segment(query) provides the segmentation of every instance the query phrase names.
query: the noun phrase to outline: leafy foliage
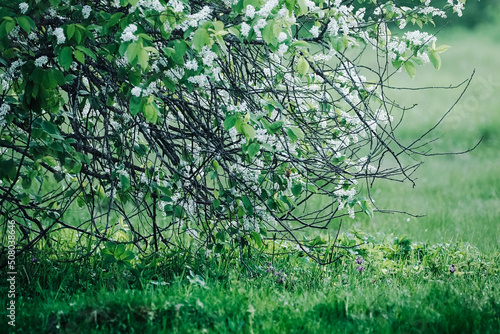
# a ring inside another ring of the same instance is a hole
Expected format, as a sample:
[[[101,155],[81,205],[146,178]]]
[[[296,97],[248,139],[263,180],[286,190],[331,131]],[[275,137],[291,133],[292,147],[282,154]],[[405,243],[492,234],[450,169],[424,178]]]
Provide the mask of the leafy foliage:
[[[163,248],[214,258],[237,251],[242,259],[257,254],[273,253],[276,242],[290,244],[320,263],[331,263],[341,258],[341,252],[356,245],[340,246],[338,236],[310,237],[301,235],[304,229],[338,227],[341,218],[361,212],[372,215],[375,207],[364,187],[381,178],[408,180],[418,164],[405,166],[400,158],[405,155],[425,154],[421,136],[408,146],[398,142],[395,131],[399,123],[392,115],[404,109],[385,95],[390,77],[401,68],[414,78],[417,66],[430,61],[439,70],[445,46],[436,46],[436,36],[416,30],[397,35],[388,28],[394,22],[401,30],[411,23],[420,27],[447,13],[423,3],[411,8],[392,1],[361,0],[355,9],[348,1],[298,0],[155,1],[149,0],[92,1],[13,1],[0,9],[0,68],[2,87],[0,98],[0,223],[14,218],[23,234],[24,251],[42,241],[53,243],[50,232],[61,229],[75,232],[78,255],[85,256],[103,248],[110,262],[131,266],[132,254],[123,244],[132,244],[138,252],[158,251]],[[308,200],[319,197],[329,198],[329,205],[321,208],[307,207]],[[379,66],[370,66],[361,56],[370,48]],[[459,13],[464,1],[458,0],[444,6]],[[69,211],[80,211],[79,221],[70,221]],[[114,241],[118,244],[103,246],[105,241]]]

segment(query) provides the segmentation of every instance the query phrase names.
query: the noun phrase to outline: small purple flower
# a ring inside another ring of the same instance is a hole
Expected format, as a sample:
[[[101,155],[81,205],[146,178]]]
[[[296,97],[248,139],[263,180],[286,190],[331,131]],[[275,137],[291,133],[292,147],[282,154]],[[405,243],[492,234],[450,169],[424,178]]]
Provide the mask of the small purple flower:
[[[38,261],[37,257],[33,257],[32,259],[31,257],[31,262],[37,262]]]
[[[365,269],[364,266],[360,266],[362,267],[358,267],[356,268],[358,272],[361,272]]]
[[[356,258],[356,263],[361,265],[363,263],[364,259],[359,256]]]
[[[450,268],[450,273],[453,274],[456,270],[455,266],[454,265],[453,263]]]

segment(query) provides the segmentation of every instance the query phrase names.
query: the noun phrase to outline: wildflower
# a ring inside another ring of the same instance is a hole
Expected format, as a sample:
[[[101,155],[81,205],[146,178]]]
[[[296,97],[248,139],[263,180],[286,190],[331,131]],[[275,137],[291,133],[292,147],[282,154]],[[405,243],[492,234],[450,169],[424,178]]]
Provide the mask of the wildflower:
[[[33,262],[37,262],[38,261],[37,257],[33,257],[33,259],[32,257],[30,261]]]
[[[363,270],[364,272],[365,267],[363,266],[359,267],[357,267],[356,270],[361,273]]]
[[[453,274],[456,270],[455,266],[454,265],[453,263],[450,268],[450,273]]]
[[[364,259],[359,256],[356,258],[356,263],[361,265],[364,261]]]

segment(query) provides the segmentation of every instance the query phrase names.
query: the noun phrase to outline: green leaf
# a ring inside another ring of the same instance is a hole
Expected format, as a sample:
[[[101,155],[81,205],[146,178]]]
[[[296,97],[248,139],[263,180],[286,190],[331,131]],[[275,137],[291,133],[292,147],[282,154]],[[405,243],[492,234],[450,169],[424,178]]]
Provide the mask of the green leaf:
[[[250,145],[249,146],[247,151],[250,158],[253,159],[253,158],[259,151],[261,146],[260,143],[256,142],[255,142]]]
[[[184,214],[184,210],[182,206],[178,205],[176,205],[174,209],[174,216],[178,218],[182,218]]]
[[[289,129],[290,130],[294,133],[296,137],[303,140],[305,138],[305,134],[304,133],[299,127],[295,126],[290,126]]]
[[[301,15],[306,13],[307,11],[307,5],[305,0],[297,0],[297,3],[299,7],[299,12],[298,10],[297,16],[301,16]]]
[[[83,46],[80,45],[75,48],[81,51],[88,56],[93,59],[96,60],[97,58],[94,52],[93,52],[89,49]]]
[[[228,115],[224,121],[224,130],[228,130],[232,128],[234,126],[237,119],[237,117],[233,115],[230,115],[229,117]]]
[[[416,69],[414,64],[410,61],[408,61],[404,62],[404,66],[403,64],[405,70],[412,79],[415,77],[416,73]]]
[[[285,4],[286,8],[290,11],[288,12],[293,12],[295,8],[296,0],[285,0]]]
[[[78,50],[75,50],[73,53],[73,55],[77,61],[81,63],[81,64],[85,64],[85,55],[82,51]]]
[[[43,121],[41,125],[41,126],[48,134],[52,136],[55,135],[59,135],[60,137],[60,133],[59,130],[56,125],[48,121]]]
[[[108,21],[107,19],[106,25],[109,27],[113,26],[117,23],[118,23],[120,19],[121,19],[124,14],[125,13],[119,12],[112,15]]]
[[[27,176],[23,176],[22,179],[22,185],[23,189],[27,189],[31,187],[32,181],[32,179]]]
[[[366,200],[363,200],[358,202],[360,206],[364,213],[365,213],[371,218],[373,218],[373,209],[370,203]]]
[[[132,97],[130,100],[129,107],[130,113],[134,116],[135,116],[140,112],[142,111],[143,107],[143,99],[139,97],[133,96]]]
[[[451,47],[447,45],[442,45],[436,48],[435,49],[436,52],[439,53],[443,53],[449,49]]]
[[[135,253],[129,250],[127,250],[121,254],[120,259],[122,261],[129,261],[134,259],[135,257]]]
[[[301,75],[305,75],[309,70],[309,64],[305,58],[305,57],[301,56],[297,62],[297,70]]]
[[[302,191],[302,185],[300,184],[294,184],[291,189],[292,193],[295,197],[299,197]]]
[[[57,166],[57,162],[54,157],[50,156],[45,156],[42,160],[50,166],[53,167]]]
[[[280,130],[283,126],[284,122],[282,121],[277,121],[273,123],[267,128],[267,129],[270,134],[274,134]]]
[[[187,48],[187,46],[184,40],[175,40],[174,42],[173,40],[174,48],[175,52],[172,55],[172,60],[176,63],[180,65],[184,65],[184,56],[186,52]]]
[[[27,17],[25,16],[21,16],[16,19],[18,24],[25,32],[29,34],[31,30],[31,26],[29,21]]]
[[[298,40],[298,41],[293,42],[290,47],[293,48],[304,48],[308,49],[310,48],[310,44],[307,42],[302,40]]]
[[[76,174],[80,172],[82,167],[82,164],[74,159],[70,158],[66,158],[64,162],[64,166],[66,170],[70,173]]]
[[[65,78],[63,73],[57,69],[53,68],[50,70],[49,70],[52,74],[52,75],[56,82],[56,88],[57,86],[58,85],[63,85],[66,83]]]
[[[441,58],[438,53],[434,50],[433,50],[429,52],[429,58],[434,67],[438,70],[440,69],[441,65]]]
[[[243,124],[242,129],[243,134],[249,139],[253,139],[255,136],[255,129],[249,124]]]
[[[262,32],[262,36],[266,44],[271,44],[271,43],[276,37],[273,30],[274,21],[273,20],[269,20],[266,25],[263,29]]]
[[[138,43],[134,42],[133,42],[128,45],[126,53],[128,62],[132,64],[138,55],[139,51],[141,48]]]
[[[155,108],[150,104],[149,104],[144,107],[144,114],[147,121],[151,123],[156,124],[157,118],[157,113]]]
[[[72,25],[68,25],[66,30],[66,34],[69,41],[72,37],[73,37],[76,30],[76,28],[74,24],[70,24]]]
[[[146,50],[142,49],[138,52],[138,61],[144,71],[147,67],[149,62],[149,54]]]
[[[130,187],[130,179],[126,176],[122,174],[120,174],[119,177],[121,185],[121,189],[124,191],[127,191]]]
[[[263,245],[262,239],[259,233],[258,233],[254,231],[253,232],[252,230],[251,235],[253,239],[256,243],[258,247],[262,247]]]
[[[61,51],[58,57],[59,64],[66,70],[68,70],[71,66],[73,59],[73,51],[71,47],[65,46]]]
[[[240,31],[234,27],[229,27],[228,30],[230,33],[239,38],[240,36]]]
[[[201,51],[203,47],[210,44],[210,36],[207,30],[203,28],[199,28],[199,29],[195,31],[193,38],[193,48],[197,51]]]
[[[8,160],[0,160],[0,178],[7,178],[10,180],[14,180],[16,176],[17,172],[17,166],[12,159]]]

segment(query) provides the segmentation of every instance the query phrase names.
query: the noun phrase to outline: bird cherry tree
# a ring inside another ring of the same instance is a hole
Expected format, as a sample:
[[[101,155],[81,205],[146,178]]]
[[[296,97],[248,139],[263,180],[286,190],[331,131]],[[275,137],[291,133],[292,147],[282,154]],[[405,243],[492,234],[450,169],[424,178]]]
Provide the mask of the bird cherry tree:
[[[418,66],[430,63],[439,70],[445,46],[438,46],[435,35],[420,31],[437,17],[462,13],[465,0],[448,0],[443,8],[433,8],[433,1],[359,0],[109,0],[87,1],[65,0],[12,0],[0,7],[0,223],[3,229],[13,219],[22,235],[19,252],[43,242],[49,244],[61,241],[58,232],[84,256],[100,249],[104,240],[128,244],[143,252],[178,249],[210,256],[232,251],[243,257],[252,249],[270,253],[272,243],[280,241],[303,251],[320,264],[336,261],[343,247],[334,238],[341,222],[364,213],[371,216],[375,208],[368,189],[376,179],[411,180],[411,174],[417,165],[404,165],[402,156],[422,154],[422,137],[405,146],[395,134],[403,107],[388,96],[390,78],[399,70],[414,78]],[[328,241],[310,237],[312,229],[328,230],[332,227],[333,239]]]

